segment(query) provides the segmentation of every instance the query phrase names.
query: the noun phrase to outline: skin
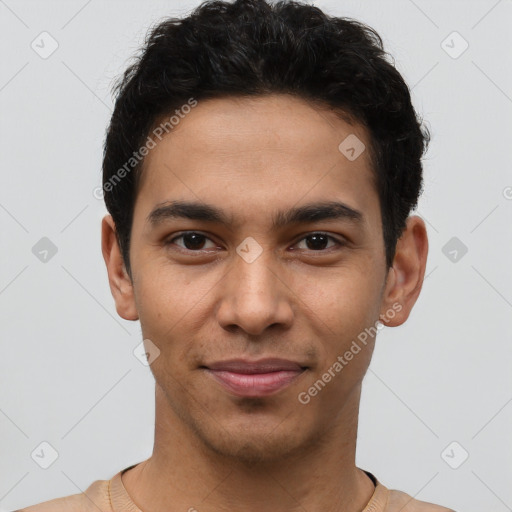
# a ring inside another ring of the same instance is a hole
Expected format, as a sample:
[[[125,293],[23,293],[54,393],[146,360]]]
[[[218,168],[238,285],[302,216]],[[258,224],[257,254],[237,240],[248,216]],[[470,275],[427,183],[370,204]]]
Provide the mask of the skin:
[[[405,322],[420,292],[424,277],[428,248],[425,224],[418,216],[409,217],[406,229],[398,242],[392,268],[386,269],[380,210],[368,150],[351,162],[337,147],[351,133],[370,147],[370,138],[363,126],[340,119],[335,113],[288,95],[269,95],[249,99],[233,98],[202,101],[148,154],[134,212],[130,252],[132,278],[127,274],[115,236],[115,226],[109,214],[102,220],[102,249],[118,314],[126,320],[140,320],[144,339],[149,339],[161,351],[150,367],[156,382],[156,419],[153,455],[123,475],[123,483],[135,503],[145,512],[195,509],[201,512],[236,510],[241,512],[332,511],[361,512],[375,490],[372,482],[355,464],[357,425],[362,380],[370,362],[375,340],[371,337],[358,354],[306,405],[297,400],[299,393],[308,390],[365,329],[380,319],[389,327]],[[273,357],[295,360],[308,368],[294,382],[274,395],[262,398],[239,398],[223,388],[199,366],[236,357],[255,359]],[[272,228],[272,213],[313,202],[338,200],[363,214],[359,224],[343,218]],[[179,218],[166,220],[152,227],[146,218],[157,205],[176,199],[204,202],[224,210],[233,222],[229,225]],[[254,238],[264,251],[249,264],[235,250],[248,237]],[[186,230],[206,235],[195,244],[179,236]],[[332,236],[315,245],[310,236],[317,231]]]

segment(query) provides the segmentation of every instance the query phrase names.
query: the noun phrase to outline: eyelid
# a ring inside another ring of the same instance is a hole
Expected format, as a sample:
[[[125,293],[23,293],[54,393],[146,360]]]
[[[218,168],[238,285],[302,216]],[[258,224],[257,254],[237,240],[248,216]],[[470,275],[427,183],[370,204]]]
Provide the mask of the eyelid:
[[[336,243],[338,247],[343,247],[349,242],[343,237],[339,238],[326,232],[320,231],[311,231],[299,235],[300,237],[291,245],[294,246],[311,236],[316,235],[321,235],[330,239]],[[214,243],[216,243],[210,236],[200,231],[194,230],[189,230],[181,232],[172,235],[172,238],[168,238],[164,241],[164,245],[171,245],[173,241],[182,237],[188,234],[195,234],[202,235],[206,239]],[[177,246],[182,250],[191,253],[201,253],[205,249],[192,250]],[[321,250],[310,250],[308,252],[319,253],[327,252],[330,249],[325,249]],[[306,248],[305,251],[308,251]]]
[[[304,240],[304,239],[314,235],[321,235],[326,237],[332,240],[338,244],[340,246],[347,244],[347,240],[342,237],[339,238],[326,232],[320,231],[311,231],[313,232],[308,232],[305,234],[301,235],[293,245],[297,245],[300,242]],[[311,251],[314,252],[325,252],[323,251]]]
[[[163,241],[165,246],[170,245],[174,245],[173,242],[177,239],[181,238],[188,234],[197,234],[202,236],[206,239],[214,243],[216,243],[210,236],[200,231],[194,230],[190,230],[181,232],[174,233],[171,238],[167,238]],[[204,250],[198,250],[194,251],[178,246],[180,250],[186,251],[190,253],[199,253]],[[219,245],[221,244],[216,244]]]

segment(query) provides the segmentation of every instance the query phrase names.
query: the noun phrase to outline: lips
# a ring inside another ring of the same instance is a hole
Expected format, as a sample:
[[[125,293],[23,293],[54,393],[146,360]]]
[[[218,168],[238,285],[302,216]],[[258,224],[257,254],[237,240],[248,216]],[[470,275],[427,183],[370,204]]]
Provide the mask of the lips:
[[[228,391],[237,396],[250,397],[260,397],[272,395],[285,388],[304,372],[306,368],[294,361],[272,358],[257,361],[252,361],[237,359],[217,362],[209,364],[204,368],[207,374],[220,384]]]

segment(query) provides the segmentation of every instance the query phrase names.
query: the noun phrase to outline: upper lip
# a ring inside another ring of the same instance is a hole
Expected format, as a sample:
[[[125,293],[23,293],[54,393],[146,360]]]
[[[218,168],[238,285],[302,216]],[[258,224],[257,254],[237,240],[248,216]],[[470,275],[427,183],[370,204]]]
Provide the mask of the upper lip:
[[[227,371],[244,374],[265,373],[280,371],[302,371],[305,367],[298,363],[293,361],[277,358],[266,358],[254,361],[242,359],[234,359],[216,362],[206,365],[205,365],[207,369],[221,371]]]

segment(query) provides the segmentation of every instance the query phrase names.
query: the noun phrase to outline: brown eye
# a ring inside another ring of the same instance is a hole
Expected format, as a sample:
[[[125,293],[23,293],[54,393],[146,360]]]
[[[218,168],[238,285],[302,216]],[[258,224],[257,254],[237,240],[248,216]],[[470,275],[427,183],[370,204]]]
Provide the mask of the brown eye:
[[[306,240],[305,247],[300,248],[302,249],[314,251],[324,251],[325,249],[329,249],[333,247],[333,245],[328,246],[329,240],[334,241],[334,245],[342,246],[344,244],[342,242],[337,240],[333,237],[324,233],[313,233],[300,240],[299,244]]]
[[[184,245],[176,244],[181,248],[192,251],[197,251],[205,249],[205,242],[210,239],[204,235],[200,233],[194,232],[186,232],[168,241],[165,245],[171,245],[177,240],[182,239],[182,244]],[[212,247],[215,247],[214,243]]]

